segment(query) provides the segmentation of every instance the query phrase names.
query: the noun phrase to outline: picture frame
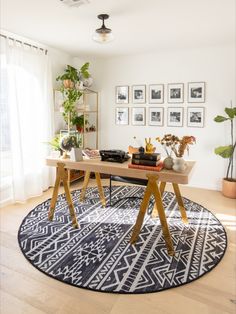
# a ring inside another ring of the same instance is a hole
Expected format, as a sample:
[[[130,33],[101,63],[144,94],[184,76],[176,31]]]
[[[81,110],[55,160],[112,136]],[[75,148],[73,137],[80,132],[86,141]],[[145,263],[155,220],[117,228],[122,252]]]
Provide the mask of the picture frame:
[[[62,105],[64,101],[63,93],[59,90],[54,90],[54,111],[62,111],[63,107],[62,109]]]
[[[147,125],[146,124],[146,117],[145,113],[146,109],[145,107],[132,107],[131,109],[132,125],[141,126]]]
[[[205,82],[189,82],[188,85],[188,102],[191,103],[204,103],[205,101]]]
[[[129,108],[127,107],[116,107],[115,121],[116,125],[128,125],[129,123]]]
[[[182,83],[170,83],[172,84],[168,84],[168,103],[183,103],[184,101],[184,84]]]
[[[203,128],[204,127],[205,117],[205,108],[203,107],[187,107],[187,126],[190,127],[199,127]]]
[[[129,86],[125,85],[123,86],[116,86],[115,89],[115,100],[117,104],[128,104],[129,102]]]
[[[184,112],[184,108],[182,107],[168,107],[167,110],[167,126],[170,127],[182,127],[183,125]]]
[[[154,104],[159,104],[164,103],[164,84],[152,84],[150,85],[149,86],[149,103]]]
[[[149,115],[148,124],[151,126],[163,126],[164,124],[164,108],[162,107],[150,107],[149,110]]]
[[[62,137],[67,135],[74,136],[76,137],[77,141],[78,142],[80,147],[83,147],[83,137],[81,133],[76,130],[70,130],[68,133],[68,129],[61,129],[59,133],[60,135],[60,139],[61,141]]]
[[[136,104],[141,104],[146,103],[146,85],[133,85],[132,88],[132,102]]]

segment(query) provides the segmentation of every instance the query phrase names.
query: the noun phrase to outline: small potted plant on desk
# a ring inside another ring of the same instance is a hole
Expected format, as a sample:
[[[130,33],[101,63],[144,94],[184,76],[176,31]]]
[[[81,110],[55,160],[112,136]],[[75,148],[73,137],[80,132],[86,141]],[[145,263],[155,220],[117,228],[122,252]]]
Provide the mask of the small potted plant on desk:
[[[230,140],[230,144],[226,146],[220,146],[216,148],[215,147],[214,153],[224,158],[228,159],[228,165],[225,178],[223,178],[222,185],[222,192],[224,196],[235,199],[236,197],[236,179],[233,175],[234,167],[234,154],[236,145],[236,141],[234,138],[234,123],[236,115],[236,107],[232,108],[232,104],[230,108],[225,108],[224,110],[227,116],[225,117],[226,116],[217,115],[214,119],[214,121],[219,123],[227,121],[231,122],[230,123],[230,135],[231,139]]]

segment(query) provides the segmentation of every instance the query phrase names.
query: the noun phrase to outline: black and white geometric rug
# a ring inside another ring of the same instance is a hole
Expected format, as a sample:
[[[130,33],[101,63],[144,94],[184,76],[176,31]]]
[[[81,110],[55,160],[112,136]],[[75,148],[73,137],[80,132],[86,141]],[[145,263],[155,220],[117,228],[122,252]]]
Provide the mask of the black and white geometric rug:
[[[126,293],[139,293],[156,292],[188,283],[197,279],[211,270],[219,263],[225,252],[227,244],[226,233],[223,226],[213,214],[202,206],[184,198],[184,202],[189,222],[188,226],[183,224],[174,194],[169,192],[164,193],[164,204],[170,232],[172,237],[175,251],[175,257],[168,256],[158,217],[154,219],[147,214],[136,245],[131,246],[129,242],[140,204],[140,199],[122,199],[113,207],[103,208],[100,204],[99,195],[96,188],[88,188],[86,195],[86,200],[83,204],[79,204],[80,189],[72,192],[72,196],[80,229],[72,228],[71,220],[64,194],[59,196],[56,207],[54,220],[50,222],[47,215],[50,204],[49,199],[32,210],[23,221],[18,232],[19,245],[23,253],[33,266],[48,275],[63,282],[79,287],[105,292]],[[145,187],[135,186],[115,186],[112,193],[113,201],[123,197],[135,196],[142,197]],[[109,194],[108,187],[104,187],[104,191],[107,198]],[[150,202],[150,209],[154,206]]]

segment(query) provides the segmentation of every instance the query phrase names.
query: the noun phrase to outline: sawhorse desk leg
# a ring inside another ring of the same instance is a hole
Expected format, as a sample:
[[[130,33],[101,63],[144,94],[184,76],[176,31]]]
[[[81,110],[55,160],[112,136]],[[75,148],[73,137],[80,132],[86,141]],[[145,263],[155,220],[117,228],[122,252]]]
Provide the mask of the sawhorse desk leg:
[[[188,219],[186,213],[182,198],[181,193],[179,187],[177,183],[172,183],[172,184],[177,201],[181,215],[183,223],[187,224],[188,223]],[[167,182],[161,182],[160,185],[160,189],[161,197],[163,194],[165,189],[166,183]],[[158,216],[158,212],[156,207],[156,203],[155,202],[154,207],[152,213],[152,217],[154,218]]]
[[[69,208],[70,215],[72,220],[72,224],[74,228],[78,228],[78,224],[73,204],[70,193],[68,182],[68,169],[64,169],[65,165],[64,163],[58,163],[57,166],[56,178],[55,185],[53,190],[53,194],[48,215],[49,220],[52,221],[54,216],[56,202],[57,200],[60,183],[62,180],[64,188],[66,197],[66,198]]]
[[[154,204],[154,205],[151,216],[153,217],[151,218],[154,218],[158,217],[158,211],[157,206],[155,201]],[[160,192],[162,198],[164,191],[165,190],[166,182],[161,182],[160,185]]]
[[[105,207],[106,206],[106,202],[103,189],[102,187],[100,175],[99,173],[95,172],[95,175],[97,186],[99,193],[100,199],[103,207]],[[90,176],[91,171],[86,171],[83,185],[80,197],[80,201],[84,201],[85,197],[86,190],[89,182]]]
[[[162,228],[163,235],[166,243],[167,250],[169,255],[174,256],[175,253],[172,241],[167,222],[163,206],[162,201],[160,190],[158,186],[156,181],[158,180],[158,175],[153,175],[149,174],[147,175],[148,179],[148,182],[140,208],[138,216],[133,231],[130,242],[131,244],[135,244],[138,238],[143,222],[144,218],[149,202],[151,195],[153,195],[157,206],[158,213],[159,215]]]

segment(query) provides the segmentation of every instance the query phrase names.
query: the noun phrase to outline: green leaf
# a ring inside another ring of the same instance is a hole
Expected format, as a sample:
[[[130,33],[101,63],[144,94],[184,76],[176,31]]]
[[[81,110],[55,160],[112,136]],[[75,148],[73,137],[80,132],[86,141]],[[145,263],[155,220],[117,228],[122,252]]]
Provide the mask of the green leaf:
[[[215,151],[215,154],[219,155],[224,158],[230,158],[232,156],[233,152],[233,146],[231,145],[227,145],[229,146],[222,146],[215,148],[214,153]]]
[[[235,114],[234,111],[234,109],[232,108],[225,108],[225,111],[227,115],[228,115],[230,119],[233,119]]]
[[[219,115],[215,117],[214,120],[216,122],[223,122],[227,120],[228,120],[230,119],[223,116],[219,116]]]
[[[80,70],[81,72],[88,71],[89,66],[89,62],[86,63],[82,66]]]
[[[235,117],[236,115],[236,107],[232,108],[234,112]]]
[[[85,78],[86,79],[87,77],[88,79],[90,75],[88,71],[89,66],[89,62],[85,63],[80,69],[80,71],[84,79]]]

